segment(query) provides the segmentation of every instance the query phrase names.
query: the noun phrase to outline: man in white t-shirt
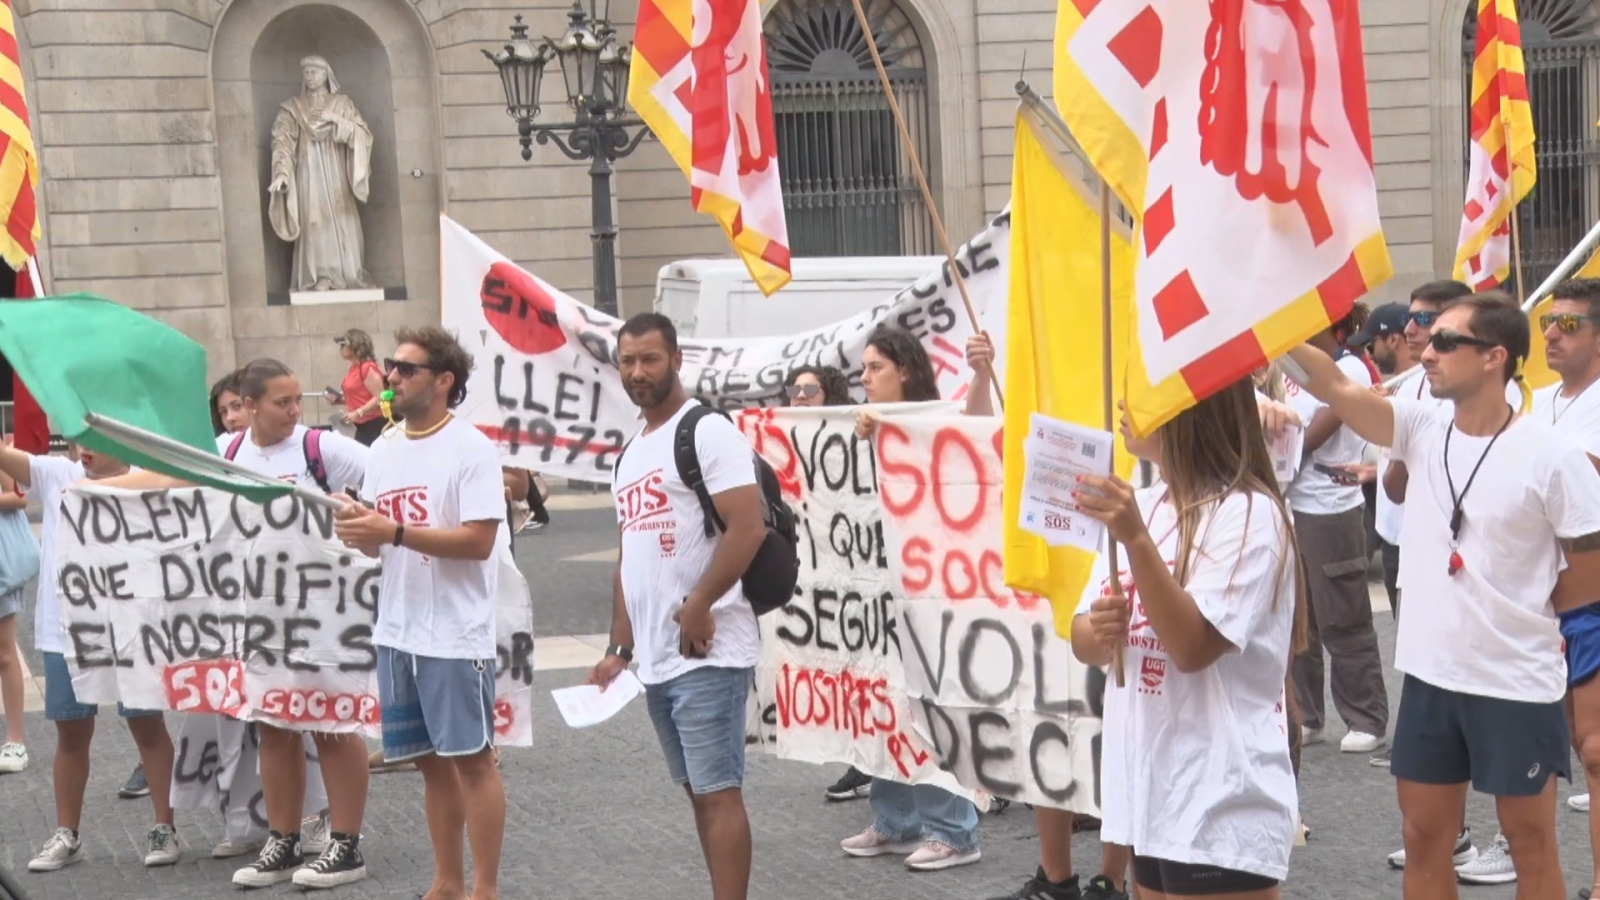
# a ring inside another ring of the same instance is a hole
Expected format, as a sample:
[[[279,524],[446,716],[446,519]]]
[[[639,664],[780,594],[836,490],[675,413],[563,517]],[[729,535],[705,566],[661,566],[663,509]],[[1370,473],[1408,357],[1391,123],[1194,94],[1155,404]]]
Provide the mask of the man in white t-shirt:
[[[1401,536],[1400,584],[1409,613],[1399,621],[1395,667],[1405,674],[1391,757],[1406,836],[1406,896],[1454,896],[1456,875],[1452,863],[1467,786],[1494,796],[1522,897],[1564,897],[1553,815],[1556,775],[1571,776],[1565,710],[1566,668],[1556,614],[1600,600],[1600,476],[1582,450],[1548,424],[1506,403],[1505,384],[1518,374],[1531,342],[1527,317],[1503,294],[1479,294],[1448,304],[1432,325],[1429,345],[1421,357],[1432,393],[1453,403],[1449,415],[1411,401],[1388,399],[1345,377],[1324,353],[1305,345],[1290,352],[1312,393],[1328,402],[1347,424],[1372,443],[1391,447],[1394,459],[1408,464],[1410,501]]]
[[[724,529],[707,528],[699,498],[680,475],[674,451],[680,420],[700,406],[688,396],[678,376],[682,361],[673,324],[658,313],[635,315],[618,332],[618,367],[623,385],[642,412],[646,424],[618,458],[612,488],[619,518],[620,547],[614,594],[611,645],[588,679],[604,689],[635,659],[671,780],[683,786],[691,800],[715,900],[745,900],[751,864],[751,837],[742,795],[745,755],[746,696],[761,644],[756,618],[739,582],[767,533],[752,447],[730,421],[715,413],[698,418],[689,435],[705,487]]]
[[[452,412],[464,399],[473,359],[453,336],[436,326],[398,331],[394,358],[383,361],[395,413],[405,424],[375,440],[361,493],[372,509],[352,502],[336,516],[336,533],[349,545],[383,561],[376,632],[384,758],[391,763],[414,760],[423,774],[436,873],[426,897],[496,898],[505,825],[505,794],[493,750],[496,659],[496,598],[501,557],[509,554],[499,454],[491,440]],[[462,828],[467,834],[473,862],[473,890],[465,891]]]
[[[1302,465],[1284,495],[1294,517],[1311,599],[1307,613],[1307,648],[1293,660],[1292,673],[1305,744],[1319,743],[1325,723],[1324,646],[1331,661],[1333,704],[1348,728],[1339,748],[1344,752],[1368,752],[1383,744],[1388,726],[1388,700],[1367,585],[1369,559],[1362,488],[1351,468],[1361,463],[1366,443],[1342,423],[1336,412],[1291,381],[1285,384],[1286,400],[1305,424]],[[1337,359],[1339,368],[1352,380],[1369,386],[1376,381],[1365,359],[1344,349],[1344,342],[1357,331],[1353,314],[1312,339],[1312,344]]]
[[[75,652],[76,639],[69,635],[62,621],[56,576],[60,565],[57,535],[62,523],[62,497],[67,488],[87,477],[96,480],[118,477],[130,471],[126,462],[83,448],[77,462],[61,457],[32,455],[0,443],[0,468],[22,488],[39,499],[42,511],[34,638],[44,664],[46,718],[55,723],[57,738],[53,774],[58,828],[28,865],[30,872],[55,871],[81,861],[83,848],[79,834],[85,792],[90,771],[90,751],[98,708],[76,700],[66,654]],[[174,746],[160,710],[129,709],[117,704],[134,740],[148,781],[156,823],[146,836],[145,864],[152,867],[176,864],[181,854],[170,801]]]
[[[1535,324],[1545,333],[1547,366],[1562,377],[1560,382],[1534,393],[1532,416],[1549,423],[1577,444],[1600,469],[1600,388],[1594,387],[1600,380],[1600,279],[1577,279],[1564,282],[1554,287],[1550,309]],[[1589,792],[1568,799],[1569,806],[1588,812],[1590,795],[1600,787],[1600,680],[1595,677],[1600,671],[1600,606],[1591,605],[1560,614],[1568,668],[1568,716]],[[1600,885],[1600,863],[1596,866],[1590,885]],[[1600,846],[1591,824],[1592,849]]]

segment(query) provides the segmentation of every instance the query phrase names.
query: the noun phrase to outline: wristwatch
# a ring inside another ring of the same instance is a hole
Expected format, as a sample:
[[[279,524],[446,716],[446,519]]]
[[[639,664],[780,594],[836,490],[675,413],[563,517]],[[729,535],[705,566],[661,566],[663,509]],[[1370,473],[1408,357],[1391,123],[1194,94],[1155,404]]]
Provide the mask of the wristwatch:
[[[619,645],[609,645],[606,650],[606,656],[616,656],[622,659],[626,663],[631,663],[633,660],[633,653],[632,648],[626,647]]]

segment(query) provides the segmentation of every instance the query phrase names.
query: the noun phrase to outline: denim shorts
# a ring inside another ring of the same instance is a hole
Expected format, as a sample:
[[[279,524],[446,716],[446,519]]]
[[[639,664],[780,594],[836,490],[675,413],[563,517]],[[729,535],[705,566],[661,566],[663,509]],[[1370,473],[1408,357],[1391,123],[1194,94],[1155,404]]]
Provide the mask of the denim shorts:
[[[752,676],[752,669],[702,666],[660,684],[646,686],[647,704],[673,783],[689,786],[693,793],[702,795],[740,787],[744,777],[745,753],[746,699]]]
[[[384,756],[387,762],[399,762],[433,753],[441,757],[469,756],[480,752],[493,744],[493,707],[495,699],[495,660],[443,659],[419,656],[379,645],[377,667]]]
[[[79,703],[72,688],[71,673],[63,654],[44,651],[43,658],[46,684],[45,693],[45,718],[50,721],[70,721],[96,717],[98,710],[97,705]],[[138,718],[161,714],[162,710],[147,710],[129,709],[119,702],[117,706],[119,714],[126,719]]]
[[[0,620],[15,615],[23,610],[25,604],[23,587],[0,596]]]

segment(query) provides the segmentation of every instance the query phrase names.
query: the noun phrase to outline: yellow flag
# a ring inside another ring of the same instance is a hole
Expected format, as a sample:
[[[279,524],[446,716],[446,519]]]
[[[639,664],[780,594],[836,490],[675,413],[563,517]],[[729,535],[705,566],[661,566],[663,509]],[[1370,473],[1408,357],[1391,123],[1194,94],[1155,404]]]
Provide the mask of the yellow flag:
[[[1032,412],[1098,429],[1103,427],[1102,316],[1098,201],[1092,198],[1063,144],[1025,102],[1016,120],[1011,221],[1011,273],[1006,344],[1007,364],[1004,421],[1004,574],[1007,585],[1048,598],[1053,608],[1057,632],[1068,637],[1072,618],[1086,583],[1095,554],[1070,547],[1053,548],[1019,525],[1023,472],[1023,449]],[[1112,231],[1114,385],[1120,392],[1133,305],[1134,252],[1125,226],[1114,221]],[[1115,470],[1127,478],[1134,465],[1118,434]]]
[[[1530,387],[1537,390],[1559,382],[1561,377],[1547,367],[1546,344],[1543,333],[1538,324],[1539,317],[1550,312],[1553,301],[1547,297],[1530,311],[1530,326],[1531,334],[1530,355],[1524,369],[1524,378]],[[1600,278],[1600,252],[1596,252],[1571,278]]]

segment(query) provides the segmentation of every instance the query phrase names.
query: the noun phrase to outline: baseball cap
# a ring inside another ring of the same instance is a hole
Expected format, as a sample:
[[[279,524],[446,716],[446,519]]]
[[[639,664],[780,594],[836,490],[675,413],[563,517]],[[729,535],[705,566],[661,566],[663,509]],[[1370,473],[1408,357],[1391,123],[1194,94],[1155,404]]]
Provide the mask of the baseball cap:
[[[1408,307],[1392,302],[1372,311],[1363,327],[1355,335],[1348,339],[1347,344],[1351,346],[1365,346],[1380,337],[1403,333],[1409,317]]]

